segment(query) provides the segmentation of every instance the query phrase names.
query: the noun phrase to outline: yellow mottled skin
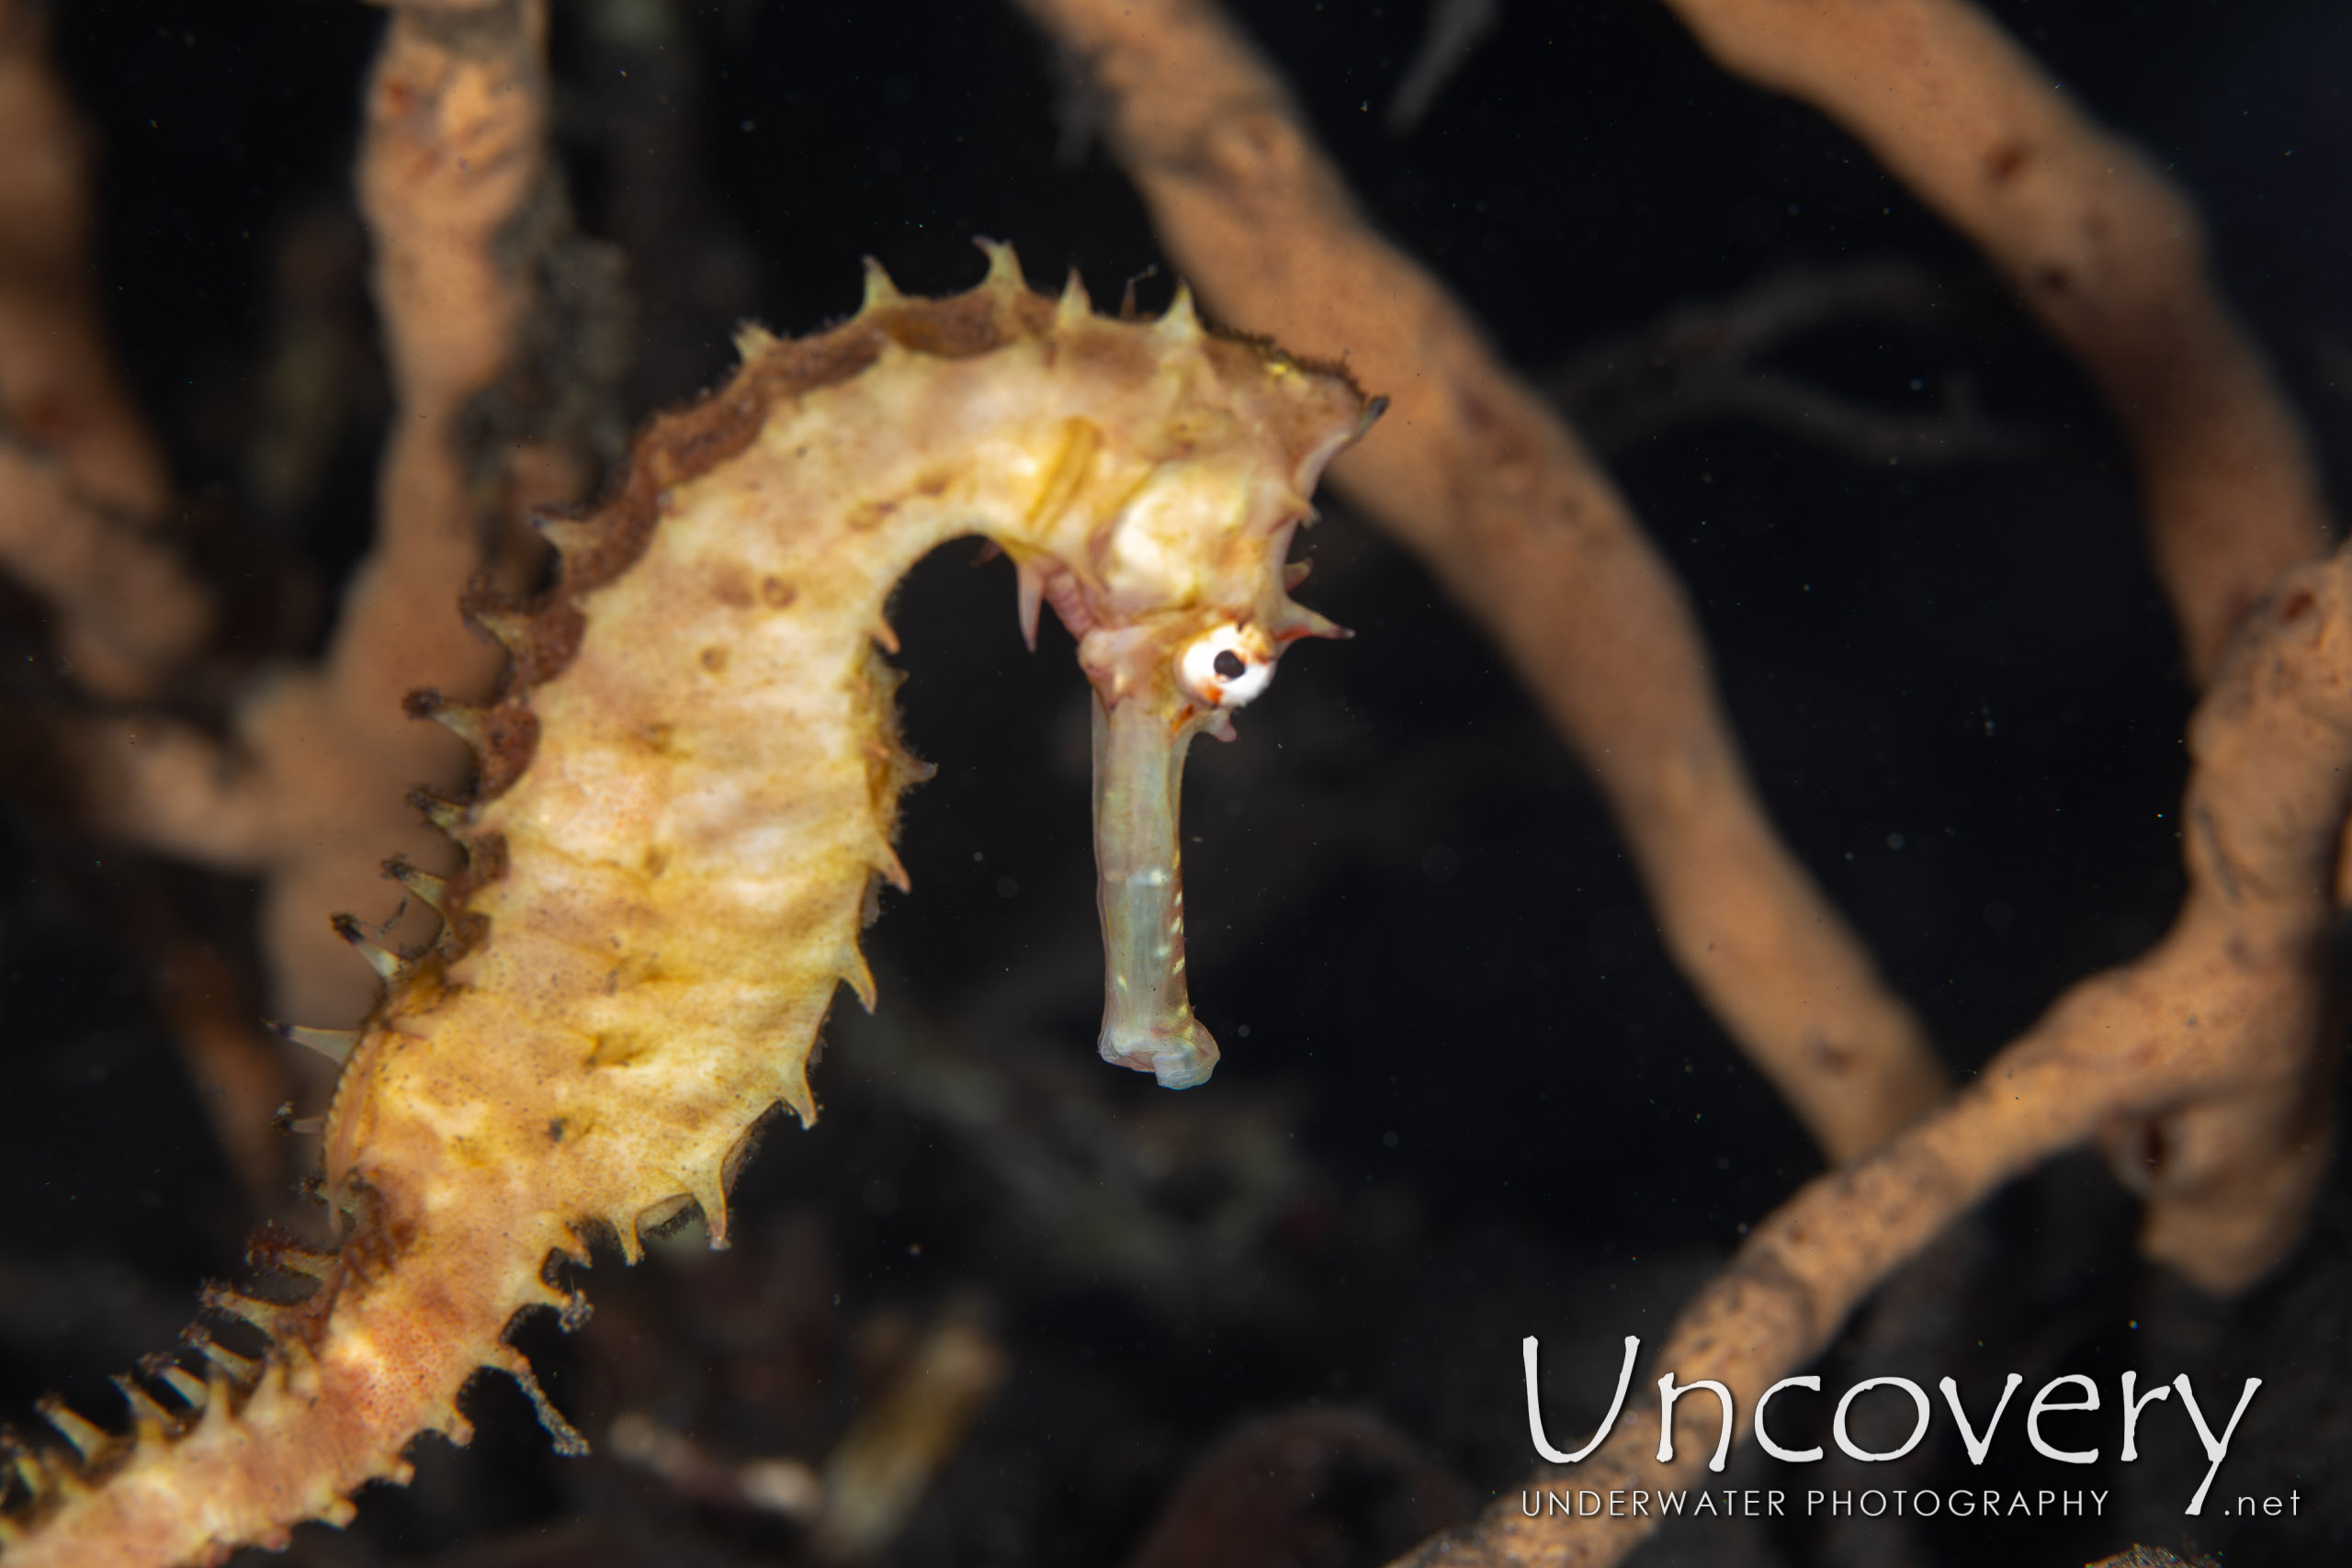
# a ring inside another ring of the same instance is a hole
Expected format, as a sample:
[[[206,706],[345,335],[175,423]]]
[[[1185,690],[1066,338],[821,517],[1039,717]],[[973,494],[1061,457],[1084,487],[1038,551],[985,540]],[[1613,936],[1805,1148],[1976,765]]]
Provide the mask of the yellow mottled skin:
[[[552,527],[566,575],[531,628],[483,616],[524,648],[574,607],[577,642],[515,683],[501,711],[537,722],[503,789],[451,821],[475,858],[439,948],[401,969],[354,1049],[326,1128],[326,1186],[347,1223],[313,1296],[290,1310],[230,1302],[272,1335],[257,1371],[223,1356],[208,1394],[153,1411],[130,1439],[82,1432],[90,1456],[28,1461],[37,1505],[0,1529],[7,1566],[209,1562],[307,1518],[343,1519],[359,1484],[407,1472],[402,1450],[424,1429],[465,1436],[457,1396],[483,1364],[531,1377],[503,1335],[524,1308],[567,1305],[546,1269],[606,1231],[634,1258],[639,1222],[695,1200],[724,1246],[726,1183],[752,1130],[778,1103],[813,1119],[807,1060],[839,983],[872,998],[857,941],[875,876],[900,877],[890,846],[899,791],[918,771],[896,741],[884,608],[912,562],[951,537],[986,535],[1021,567],[1024,615],[1045,599],[1071,625],[1107,723],[1129,725],[1170,773],[1193,732],[1227,729],[1227,699],[1182,674],[1180,657],[1212,629],[1266,666],[1287,640],[1330,630],[1283,593],[1283,553],[1324,463],[1363,426],[1363,400],[1344,378],[1201,330],[1185,301],[1152,324],[1096,318],[1074,284],[1057,305],[1029,292],[1000,247],[981,288],[949,301],[902,300],[877,274],[857,319],[797,344],[747,333],[743,369],[701,407],[650,428],[605,513]],[[1182,1082],[1199,1081],[1215,1053],[1182,1002],[1181,926],[1172,915],[1136,950],[1162,965],[1159,1023],[1181,1034]],[[613,544],[632,493],[657,515],[634,558],[598,573],[572,567]],[[1150,886],[1174,891],[1173,835]]]

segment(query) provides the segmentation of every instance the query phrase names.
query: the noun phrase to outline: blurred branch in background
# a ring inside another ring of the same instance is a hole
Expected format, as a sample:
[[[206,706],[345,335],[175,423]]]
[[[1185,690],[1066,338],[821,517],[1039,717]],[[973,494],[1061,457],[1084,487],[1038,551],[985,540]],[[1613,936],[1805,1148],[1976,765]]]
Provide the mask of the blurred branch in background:
[[[1107,140],[1150,206],[1164,243],[1211,307],[1241,329],[1277,334],[1298,352],[1338,359],[1395,400],[1382,435],[1334,464],[1333,486],[1408,546],[1496,640],[1598,781],[1642,874],[1669,951],[1716,1014],[1835,1160],[1868,1148],[1937,1099],[1943,1077],[1917,1019],[1878,977],[1865,949],[1774,833],[1751,789],[1685,594],[1607,477],[1535,394],[1494,358],[1478,331],[1433,279],[1367,227],[1276,77],[1211,7],[1181,0],[1122,8],[1085,0],[1024,0],[1027,9],[1089,73],[1112,113]]]
[[[1467,1517],[1471,1506],[1468,1490],[1395,1428],[1367,1411],[1308,1407],[1248,1422],[1199,1461],[1179,1483],[1126,1568],[1275,1568],[1385,1560],[1405,1546]]]
[[[1951,1102],[1921,1029],[1754,799],[1685,593],[1608,477],[1422,267],[1371,231],[1278,78],[1205,6],[1024,0],[1075,69],[1066,139],[1102,133],[1137,181],[1180,266],[1232,322],[1337,357],[1397,408],[1337,479],[1489,632],[1603,788],[1684,972],[1843,1169],[1801,1192],[1685,1314],[1667,1358],[1741,1392],[1820,1351],[1850,1307],[1993,1186],[2069,1145],[2097,1142],[2148,1205],[2145,1250],[2214,1290],[2244,1288],[2298,1235],[2326,1145],[2331,1037],[2322,1026],[2327,855],[2343,807],[2322,774],[2344,698],[2342,564],[2266,611],[2203,707],[2182,919],[2148,958],[2087,981]],[[610,444],[631,326],[614,254],[571,234],[548,128],[570,131],[607,180],[591,211],[664,287],[629,406],[686,390],[757,262],[673,103],[695,92],[685,10],[664,0],[602,0],[579,11],[585,62],[552,95],[537,4],[396,6],[359,159],[394,397],[373,547],[320,661],[253,671],[238,588],[219,579],[103,346],[89,282],[90,145],[42,59],[39,9],[0,0],[0,565],[45,605],[65,692],[39,731],[105,789],[102,822],[121,839],[265,882],[277,1004],[306,1023],[344,1022],[373,981],[325,928],[329,911],[383,907],[382,856],[438,852],[401,800],[410,784],[457,781],[462,749],[391,711],[409,686],[483,691],[503,659],[452,608],[478,573],[519,585],[534,572],[527,510],[582,492]],[[1157,1324],[1227,1348],[1238,1323],[1296,1348],[1445,1287],[1386,1194],[1340,1193],[1299,1135],[1316,1110],[1306,1089],[1235,1081],[1211,1100],[1125,1102],[1042,1021],[1093,1005],[1095,938],[1077,904],[1060,933],[938,1003],[839,1023],[838,1083],[922,1144],[836,1173],[840,1217],[795,1211],[718,1259],[667,1249],[608,1290],[578,1348],[582,1421],[605,1451],[571,1502],[666,1525],[515,1533],[467,1563],[739,1562],[662,1510],[715,1510],[759,1555],[922,1553],[925,1506],[1001,1524],[1026,1478],[997,1445],[1036,1346],[954,1306],[976,1275],[994,1310],[1067,1291],[1144,1347]],[[1783,6],[1673,0],[1721,61],[1842,122],[1984,252],[2038,317],[2092,369],[2139,461],[2153,553],[2199,678],[2280,568],[2319,551],[2327,525],[2297,423],[2207,277],[2196,217],[2164,178],[2045,86],[2041,71],[1967,7],[1922,0]],[[1939,280],[1894,262],[1781,273],[1577,355],[1539,385],[1604,452],[1696,421],[1747,420],[1871,464],[2029,460],[2054,443],[1976,409],[1964,372],[1940,378],[1934,412],[1845,393],[1771,363],[1812,334],[1918,321]],[[1170,1495],[1168,1454],[1133,1462],[1165,1512],[1093,1522],[1149,1568],[1386,1552],[1468,1514],[1464,1489],[1372,1416],[1294,1407],[1243,1427]],[[1315,831],[1270,835],[1229,935],[1196,931],[1196,953],[1277,940],[1294,902],[1345,865],[1427,863],[1443,815],[1526,755],[1523,735],[1487,732],[1388,764],[1376,789],[1322,788],[1300,758],[1239,749],[1216,764]],[[254,984],[196,922],[134,897],[124,925],[256,1203],[276,1190],[287,1146],[266,1131],[288,1077],[252,1026]],[[261,511],[314,488],[367,325],[335,293],[358,237],[350,220],[316,212],[284,235],[263,431],[243,456]],[[73,1343],[117,1363],[180,1315],[107,1257],[0,1267],[0,1341],[28,1355]],[[923,1158],[953,1172],[945,1223],[989,1249],[950,1284],[899,1284],[854,1250],[911,1209]],[[1441,0],[1386,110],[1394,135],[1420,124],[1500,16],[1493,0]],[[1452,1540],[1453,1562],[1606,1561],[1625,1540],[1516,1533],[1492,1520]],[[1470,1305],[1456,1299],[1397,1357],[1432,1384],[1464,1364]],[[1458,1460],[1495,1421],[1491,1398],[1467,1421],[1413,1411],[1409,1429]],[[1587,1263],[1571,1286],[1512,1301],[1512,1323],[1602,1290]],[[452,1531],[522,1511],[486,1477]],[[957,1448],[987,1458],[985,1506],[955,1491]],[[736,0],[718,25],[732,46],[757,32],[757,6]],[[375,1562],[365,1545],[305,1539],[313,1562]],[[1628,1432],[1602,1461],[1657,1483]],[[912,1304],[842,1300],[850,1271]],[[655,1499],[614,1506],[603,1490],[632,1473]],[[1476,1076],[1495,1064],[1457,1055],[1429,1070]],[[945,1334],[940,1377],[916,1351]]]
[[[171,487],[162,456],[116,371],[96,310],[89,250],[94,220],[90,141],[47,62],[47,19],[32,0],[0,0],[0,568],[47,602],[57,652],[81,687],[101,701],[155,696],[169,687],[211,632],[214,606],[164,535]]]
[[[1991,421],[1975,405],[1972,385],[1959,373],[1945,379],[1933,413],[1901,412],[1841,395],[1758,363],[1809,333],[1865,321],[1917,323],[1940,302],[1937,280],[1917,266],[1890,260],[1829,270],[1798,269],[1772,275],[1728,299],[1680,308],[1647,332],[1582,350],[1541,381],[1574,427],[1600,452],[1611,453],[1677,425],[1720,420],[1746,420],[1866,462],[1925,464],[2019,460],[2047,452],[2048,438]]]
[[[92,139],[74,113],[48,58],[48,16],[33,0],[0,0],[0,571],[40,600],[54,679],[30,688],[87,716],[135,702],[203,691],[224,625],[213,589],[189,565],[190,531],[170,525],[176,505],[164,457],[115,368],[96,308],[91,242],[96,186]],[[99,895],[155,952],[153,993],[175,1023],[215,1135],[253,1202],[273,1203],[285,1185],[285,1153],[268,1121],[291,1080],[256,1021],[251,987],[196,931],[187,910],[137,868]],[[20,803],[69,818],[85,810],[91,782],[73,761],[58,714],[12,702],[10,788]]]
[[[1385,118],[1392,136],[1407,137],[1416,130],[1439,96],[1485,40],[1498,28],[1503,14],[1500,0],[1433,0],[1421,48],[1406,69],[1387,105]]]
[[[2322,554],[2334,534],[2301,423],[2210,276],[2201,220],[2186,196],[2143,154],[2082,114],[2014,41],[1966,0],[1666,0],[1721,64],[1748,80],[1809,103],[1853,134],[1924,201],[1975,243],[2030,310],[2092,374],[2138,461],[2151,557],[2180,625],[2185,666],[2196,682],[2210,675],[2233,628],[2286,567]]]
[[[485,695],[505,661],[504,651],[464,625],[458,601],[477,579],[511,591],[529,585],[541,558],[524,523],[533,509],[578,498],[593,480],[603,404],[625,358],[625,310],[611,254],[571,239],[559,177],[548,159],[542,5],[399,6],[371,86],[357,180],[370,234],[395,406],[379,481],[376,545],[347,593],[326,652],[316,666],[271,669],[244,689],[226,739],[162,712],[91,724],[81,744],[103,829],[138,844],[264,879],[264,946],[271,960],[274,1006],[302,1024],[340,1029],[355,1022],[373,997],[378,978],[344,948],[329,917],[391,903],[379,868],[389,855],[443,872],[454,853],[407,802],[411,789],[455,789],[469,765],[459,739],[402,714],[404,694],[429,685],[454,698]],[[379,934],[394,948],[404,932],[395,926]]]
[[[2121,1177],[2148,1201],[2143,1249],[2211,1292],[2245,1291],[2281,1259],[2301,1234],[2328,1161],[2337,1038],[2328,1026],[2335,854],[2352,797],[2352,549],[2292,570],[2234,639],[2192,727],[2193,773],[2183,813],[2190,892],[2170,933],[2143,959],[2079,983],[1946,1106],[1849,1167],[1817,1179],[1761,1224],[1724,1271],[1681,1311],[1657,1362],[1683,1380],[1715,1379],[1733,1390],[1746,1424],[1767,1387],[1825,1348],[1863,1297],[1997,1187],[2062,1150],[2098,1139]],[[1656,1527],[1655,1518],[1530,1519],[1507,1497],[1461,1537],[1430,1543],[1409,1561],[1476,1568],[1541,1562],[1613,1562]],[[1708,1450],[1692,1425],[1673,1464],[1660,1461],[1658,1417],[1636,1408],[1575,1475],[1585,1487],[1702,1485]]]
[[[1683,966],[1837,1159],[1868,1150],[1923,1102],[1924,1047],[1891,998],[1869,1028],[1842,1038],[1812,1017],[1815,994],[1878,995],[1863,957],[1775,844],[1747,795],[1679,594],[1570,434],[1542,418],[1437,284],[1364,226],[1277,78],[1209,6],[1190,0],[1117,8],[1085,0],[1031,0],[1028,8],[1092,74],[1114,151],[1143,190],[1165,242],[1210,302],[1242,325],[1336,356],[1397,397],[1389,430],[1333,469],[1337,485],[1417,547],[1471,613],[1489,622],[1601,779]],[[2150,1200],[2145,1249],[2214,1291],[2242,1290],[2276,1263],[2301,1232],[2325,1162],[2331,1061],[2320,1003],[2335,845],[2349,802],[2325,784],[2352,723],[2352,681],[2334,577],[2305,574],[2235,657],[2239,686],[2208,701],[2189,807],[2192,897],[2173,938],[2136,968],[2086,985],[1956,1102],[1784,1207],[1683,1318],[1661,1361],[1682,1377],[1718,1376],[1750,1403],[1766,1383],[1821,1348],[1862,1295],[1998,1182],[2096,1134]],[[1798,7],[1686,0],[1677,6],[1723,62],[1827,107],[1989,253],[2052,329],[2092,367],[2141,458],[2154,553],[2198,676],[2282,569],[2319,553],[2330,533],[2299,424],[2205,276],[2195,214],[2143,160],[2075,113],[1988,21],[1952,0]],[[1615,1561],[1655,1520],[1528,1520],[1510,1498],[1415,1560],[1460,1563]],[[1692,1445],[1679,1472],[1647,1459],[1656,1422],[1623,1427],[1579,1483],[1671,1485],[1696,1478]],[[1727,961],[1693,939],[1698,905],[1742,930],[1803,931],[1797,953]],[[1743,829],[1744,854],[1679,818],[1703,791]],[[2254,886],[2285,901],[2279,929],[2248,931]],[[1763,334],[1820,306],[1754,312]]]
[[[413,787],[455,788],[469,766],[458,738],[402,716],[399,698],[421,684],[460,694],[486,693],[505,654],[462,624],[457,601],[475,580],[526,586],[539,554],[523,522],[532,509],[582,495],[617,430],[609,400],[626,356],[626,311],[615,253],[574,239],[546,144],[545,15],[537,6],[409,6],[398,11],[374,86],[359,171],[396,404],[380,478],[379,533],[319,663],[251,668],[203,648],[214,602],[153,524],[168,505],[162,467],[100,349],[81,255],[91,176],[83,140],[40,57],[39,12],[18,0],[0,13],[0,109],[14,127],[0,144],[0,541],[11,573],[49,601],[59,650],[88,701],[44,715],[40,726],[78,811],[104,836],[261,880],[272,1007],[311,1026],[348,1025],[372,998],[377,978],[335,935],[329,918],[347,909],[376,915],[394,902],[379,869],[389,855],[440,869],[451,852],[407,802]],[[247,982],[193,935],[160,929],[159,992],[217,1126],[257,1204],[271,1204],[286,1156],[269,1123],[294,1081],[254,1019],[262,1007]],[[350,358],[333,327],[336,231],[313,222],[285,253],[277,338],[253,473],[263,506],[301,495],[336,432]]]

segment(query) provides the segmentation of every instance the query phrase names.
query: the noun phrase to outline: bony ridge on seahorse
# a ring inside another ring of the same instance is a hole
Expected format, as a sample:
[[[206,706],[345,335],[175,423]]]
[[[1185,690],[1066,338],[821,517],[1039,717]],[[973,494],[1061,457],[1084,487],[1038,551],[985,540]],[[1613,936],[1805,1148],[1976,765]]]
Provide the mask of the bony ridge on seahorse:
[[[311,1282],[291,1303],[209,1290],[207,1308],[258,1327],[267,1349],[253,1359],[195,1329],[183,1353],[121,1380],[130,1430],[113,1434],[51,1401],[43,1414],[68,1445],[15,1445],[15,1506],[0,1522],[6,1568],[218,1562],[239,1544],[281,1543],[295,1522],[348,1519],[356,1487],[409,1474],[403,1450],[424,1430],[467,1438],[458,1395],[484,1365],[515,1376],[562,1447],[581,1444],[504,1337],[526,1309],[585,1310],[553,1274],[605,1232],[635,1260],[640,1224],[698,1202],[716,1247],[727,1244],[726,1189],[759,1123],[779,1102],[813,1120],[807,1060],[839,983],[874,1001],[858,940],[876,876],[905,884],[891,846],[899,792],[922,773],[897,740],[886,601],[912,562],[952,536],[983,534],[1014,559],[1024,634],[1048,602],[1074,633],[1095,697],[1095,820],[1108,986],[1101,1052],[1176,1088],[1203,1082],[1217,1055],[1186,999],[1177,841],[1178,779],[1187,744],[1261,691],[1288,643],[1337,629],[1288,599],[1287,547],[1322,468],[1377,413],[1342,373],[1294,361],[1264,343],[1204,333],[1183,292],[1156,322],[1096,317],[1075,277],[1057,303],[1027,290],[1009,248],[989,244],[989,278],[965,296],[904,299],[876,267],[854,319],[801,341],[746,331],[741,367],[726,387],[647,427],[615,490],[589,514],[545,525],[562,559],[555,587],[536,605],[472,607],[514,659],[500,698],[479,709],[412,699],[474,743],[481,782],[472,804],[425,803],[469,856],[451,883],[388,867],[446,919],[431,951],[402,956],[345,931],[387,978],[385,997],[356,1035],[288,1032],[345,1060],[324,1132],[324,1188],[340,1223],[331,1253],[266,1233],[254,1265]]]

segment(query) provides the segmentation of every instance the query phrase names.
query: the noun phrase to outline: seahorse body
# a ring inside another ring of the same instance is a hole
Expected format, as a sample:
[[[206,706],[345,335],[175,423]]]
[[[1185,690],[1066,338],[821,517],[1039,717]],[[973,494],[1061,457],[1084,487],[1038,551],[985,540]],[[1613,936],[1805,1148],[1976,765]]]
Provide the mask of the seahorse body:
[[[876,270],[855,319],[799,342],[746,333],[743,366],[723,389],[649,426],[616,491],[588,517],[548,525],[563,558],[556,588],[531,611],[476,606],[514,660],[503,696],[481,711],[416,702],[475,741],[481,797],[433,809],[470,853],[456,884],[401,874],[446,913],[438,945],[411,961],[375,953],[390,986],[353,1047],[325,1128],[325,1179],[345,1234],[332,1255],[268,1240],[255,1261],[317,1279],[307,1297],[285,1306],[215,1291],[208,1304],[261,1326],[270,1348],[251,1363],[199,1335],[209,1384],[172,1362],[123,1381],[134,1429],[112,1436],[52,1404],[48,1419],[82,1451],[17,1450],[31,1505],[0,1528],[7,1568],[213,1562],[311,1517],[342,1522],[360,1484],[408,1475],[403,1450],[423,1430],[467,1438],[457,1397],[480,1367],[505,1369],[531,1393],[560,1444],[578,1444],[503,1335],[526,1308],[582,1309],[548,1273],[604,1230],[635,1259],[639,1224],[695,1201],[723,1247],[728,1181],[761,1120],[779,1103],[812,1120],[807,1062],[839,982],[873,1001],[858,942],[876,876],[904,882],[890,845],[899,794],[920,771],[896,739],[886,598],[910,563],[951,536],[983,533],[1019,565],[1024,624],[1050,601],[1071,626],[1098,695],[1098,829],[1111,987],[1103,1050],[1179,1085],[1204,1077],[1216,1052],[1184,1002],[1173,792],[1184,744],[1256,691],[1288,640],[1332,629],[1286,598],[1283,555],[1321,467],[1365,424],[1365,403],[1345,378],[1201,329],[1184,299],[1155,323],[1097,318],[1075,281],[1057,304],[1027,290],[1008,249],[991,246],[989,280],[948,300],[903,299]]]

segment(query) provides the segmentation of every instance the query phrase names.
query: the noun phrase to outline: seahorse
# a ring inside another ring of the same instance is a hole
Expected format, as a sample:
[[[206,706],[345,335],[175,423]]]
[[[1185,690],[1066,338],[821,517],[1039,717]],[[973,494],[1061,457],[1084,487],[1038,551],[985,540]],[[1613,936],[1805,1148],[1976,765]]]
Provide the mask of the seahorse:
[[[529,605],[479,600],[471,617],[512,655],[499,695],[476,708],[418,693],[410,705],[471,742],[479,778],[470,802],[420,801],[468,855],[447,882],[395,863],[387,871],[444,918],[428,951],[388,951],[346,917],[344,933],[385,978],[381,999],[355,1034],[289,1032],[345,1062],[323,1126],[322,1187],[337,1222],[331,1249],[266,1231],[252,1262],[309,1290],[288,1301],[209,1286],[206,1312],[251,1324],[267,1342],[254,1357],[192,1329],[185,1353],[119,1379],[129,1430],[112,1433],[51,1399],[41,1410],[67,1444],[15,1445],[17,1506],[0,1526],[6,1568],[218,1562],[242,1543],[280,1545],[301,1520],[348,1521],[360,1485],[409,1478],[408,1446],[426,1431],[467,1440],[459,1393],[484,1367],[513,1375],[561,1449],[582,1447],[506,1337],[521,1314],[551,1308],[571,1327],[587,1309],[560,1269],[606,1235],[634,1262],[643,1227],[699,1205],[713,1246],[726,1246],[728,1185],[775,1107],[814,1120],[808,1068],[838,988],[875,1005],[860,940],[883,883],[908,884],[892,845],[900,792],[923,773],[897,735],[888,595],[911,563],[950,538],[978,534],[1012,558],[1024,636],[1049,603],[1071,632],[1094,695],[1095,833],[1107,979],[1101,1055],[1182,1089],[1207,1078],[1218,1047],[1192,1014],[1185,980],[1176,811],[1185,749],[1262,691],[1288,645],[1339,629],[1290,599],[1289,546],[1324,466],[1378,413],[1342,370],[1294,360],[1265,342],[1205,331],[1184,292],[1155,321],[1098,316],[1075,275],[1057,300],[1029,289],[1010,247],[987,243],[989,276],[971,292],[938,299],[904,297],[873,264],[854,318],[797,341],[747,328],[732,378],[694,406],[652,420],[603,502],[542,525],[560,558],[551,587]]]

